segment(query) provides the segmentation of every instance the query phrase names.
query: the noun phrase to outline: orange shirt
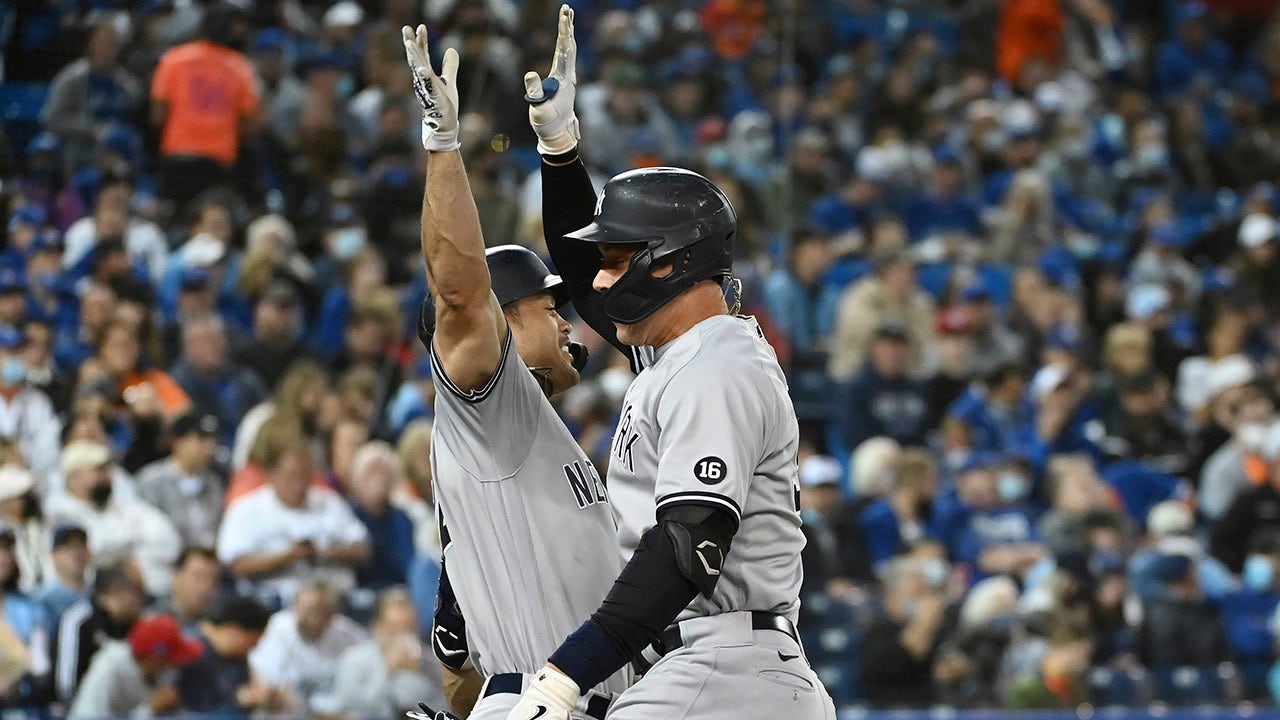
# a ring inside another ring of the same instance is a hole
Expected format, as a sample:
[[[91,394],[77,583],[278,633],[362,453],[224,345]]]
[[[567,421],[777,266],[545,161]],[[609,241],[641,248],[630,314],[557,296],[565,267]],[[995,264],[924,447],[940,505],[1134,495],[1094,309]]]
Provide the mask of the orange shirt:
[[[241,120],[256,113],[259,102],[256,74],[250,62],[240,52],[201,39],[171,48],[161,57],[152,81],[151,98],[167,103],[168,113],[161,135],[161,153],[166,156],[191,155],[210,158],[228,166],[234,163],[238,152],[239,128]]]
[[[122,393],[135,386],[150,385],[152,390],[156,393],[164,416],[170,420],[185,412],[190,408],[190,399],[182,387],[165,372],[158,369],[152,368],[141,374],[131,376],[125,380],[121,387]]]
[[[1043,59],[1056,69],[1063,56],[1063,40],[1062,36],[1065,20],[1058,0],[1004,0],[997,35],[997,71],[1008,82],[1015,83],[1021,74],[1023,66],[1029,59]]]

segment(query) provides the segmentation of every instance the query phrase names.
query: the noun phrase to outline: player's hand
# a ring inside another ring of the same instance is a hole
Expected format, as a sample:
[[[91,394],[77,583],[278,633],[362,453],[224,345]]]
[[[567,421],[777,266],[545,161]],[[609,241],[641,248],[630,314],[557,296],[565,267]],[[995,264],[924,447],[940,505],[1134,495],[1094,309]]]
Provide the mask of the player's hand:
[[[580,697],[580,692],[576,683],[566,675],[548,664],[529,680],[528,687],[518,702],[507,716],[508,720],[530,720],[535,717],[541,720],[567,720]]]
[[[414,720],[459,720],[458,717],[446,711],[435,711],[425,704],[420,702],[418,705],[421,711],[412,711],[406,712],[406,716]]]
[[[574,11],[566,3],[560,10],[557,41],[549,75],[544,82],[537,72],[530,71],[525,76],[526,101],[530,103],[530,122],[538,138],[538,152],[544,155],[558,155],[576,149],[580,136],[577,119],[574,110],[574,101],[576,93],[576,44],[573,25]]]
[[[429,53],[427,28],[420,24],[416,30],[406,25],[401,30],[408,63],[413,73],[413,84],[415,92],[423,111],[422,128],[422,140],[424,148],[431,152],[448,152],[459,149],[458,96],[456,82],[459,59],[457,52],[451,48],[444,52],[441,75],[437,75],[432,67]]]

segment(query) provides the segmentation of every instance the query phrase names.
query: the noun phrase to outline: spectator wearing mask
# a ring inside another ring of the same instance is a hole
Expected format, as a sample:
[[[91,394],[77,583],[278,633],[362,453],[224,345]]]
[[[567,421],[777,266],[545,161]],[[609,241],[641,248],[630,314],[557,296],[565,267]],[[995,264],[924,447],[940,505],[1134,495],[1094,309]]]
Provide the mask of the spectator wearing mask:
[[[48,397],[26,383],[27,367],[23,352],[26,341],[21,331],[9,326],[0,326],[0,440],[16,442],[19,450],[33,471],[38,474],[47,472],[57,465],[59,437],[61,424]]]
[[[855,448],[869,437],[888,436],[904,445],[923,444],[928,429],[929,403],[926,387],[908,375],[912,338],[908,328],[898,323],[886,322],[877,327],[871,340],[867,359],[862,370],[845,386],[838,408],[841,435],[845,448]]]
[[[139,498],[157,508],[170,519],[181,535],[184,546],[212,547],[215,543],[223,506],[223,478],[211,467],[219,431],[218,419],[213,415],[190,412],[176,418],[171,429],[172,451],[169,457],[142,468],[137,477]]]
[[[47,644],[48,619],[44,607],[38,600],[19,590],[22,572],[18,565],[16,554],[16,537],[13,529],[0,521],[0,706],[36,706],[45,694],[50,667]]]
[[[336,611],[342,596],[336,588],[323,581],[308,581],[299,588],[290,608],[273,614],[259,644],[247,655],[254,681],[287,693],[293,698],[293,708],[316,714],[336,714],[338,704],[334,685],[338,659],[345,651],[365,641],[368,634],[359,624]]]
[[[1274,531],[1280,531],[1280,423],[1273,423],[1266,431],[1259,444],[1259,456],[1266,462],[1267,470],[1264,482],[1241,492],[1212,527],[1210,546],[1212,554],[1233,572],[1241,573],[1248,550],[1260,538]]]
[[[252,65],[240,51],[247,39],[248,19],[243,10],[228,2],[219,2],[209,8],[201,25],[203,36],[198,40],[172,47],[161,56],[151,83],[151,122],[160,129],[160,184],[179,209],[206,189],[222,184],[229,184],[231,168],[239,157],[241,141],[255,126],[259,103],[256,74]]]
[[[160,613],[174,617],[187,633],[194,633],[215,599],[219,585],[221,568],[214,552],[208,548],[190,546],[184,549],[174,565],[173,586],[169,594],[152,605],[151,612]]]
[[[143,90],[137,79],[119,64],[118,57],[121,39],[115,24],[110,19],[102,18],[89,30],[85,56],[63,67],[53,79],[40,118],[42,126],[55,134],[63,144],[66,167],[78,169],[87,164],[95,145],[106,136],[114,123],[128,123],[134,118],[143,98]]]
[[[875,275],[856,282],[843,292],[837,305],[828,372],[838,381],[848,380],[864,365],[869,348],[879,328],[887,324],[896,324],[906,328],[911,353],[908,368],[913,373],[924,374],[933,364],[929,351],[933,347],[934,307],[927,294],[916,285],[914,262],[905,250],[892,248],[878,251]]]
[[[176,686],[181,699],[181,710],[191,713],[239,717],[255,711],[278,711],[283,709],[286,699],[281,693],[252,678],[247,658],[260,641],[270,619],[270,612],[256,599],[240,596],[229,596],[214,604],[207,615],[199,621],[197,638],[204,646],[200,657],[180,670]]]
[[[884,573],[884,598],[881,612],[872,620],[862,647],[863,682],[870,704],[877,708],[926,707],[932,704],[935,696],[932,668],[934,658],[945,631],[944,622],[949,603],[943,591],[947,576],[947,564],[935,558],[902,557],[892,561]]]
[[[0,465],[0,523],[8,527],[14,534],[15,545],[13,549],[18,567],[21,571],[21,580],[19,589],[26,593],[33,593],[49,578],[54,575],[49,556],[49,529],[44,521],[39,497],[34,491],[34,478],[28,470],[17,465]]]
[[[70,703],[76,694],[76,690],[92,659],[107,640],[124,640],[142,612],[146,596],[139,570],[132,561],[123,561],[99,568],[94,578],[92,596],[77,603],[67,610],[58,625],[54,638],[54,688],[57,698],[64,703]]]
[[[980,452],[972,455],[961,468],[956,482],[954,500],[941,503],[935,510],[937,532],[953,562],[968,564],[977,578],[1006,574],[1020,579],[1047,555],[1038,535],[1027,499],[1028,488],[1014,478],[1007,478],[998,472],[1007,464],[1002,457],[994,453]]]
[[[234,574],[284,598],[291,598],[304,577],[318,573],[327,578],[341,592],[355,587],[355,568],[368,561],[371,552],[368,532],[342,497],[332,490],[313,486],[312,481],[316,474],[310,445],[301,439],[289,441],[268,468],[269,484],[246,495],[228,509],[219,532],[218,557]]]
[[[403,480],[403,473],[398,456],[390,445],[381,440],[362,444],[353,455],[347,488],[354,514],[365,526],[369,534],[371,553],[370,561],[357,571],[357,581],[360,587],[381,591],[392,585],[405,585],[414,555],[414,523],[406,513],[392,504],[392,492]]]
[[[397,586],[384,590],[379,599],[377,613],[372,623],[372,638],[347,649],[338,657],[334,691],[339,712],[373,720],[394,720],[421,702],[432,708],[448,707],[437,661],[418,637],[418,619],[413,600],[405,589]]]
[[[220,442],[229,445],[233,438],[234,429],[247,412],[267,396],[267,392],[260,379],[248,369],[237,366],[228,356],[226,323],[217,315],[211,314],[188,319],[183,329],[183,355],[171,370],[172,376],[191,398],[193,405],[216,416],[222,428]]]
[[[74,440],[62,452],[61,468],[66,480],[67,493],[49,503],[48,514],[56,521],[70,521],[84,527],[88,533],[94,557],[100,564],[125,559],[133,559],[141,570],[147,593],[158,595],[167,593],[172,577],[172,565],[181,549],[181,538],[169,519],[154,507],[140,500],[128,500],[114,497],[112,480],[108,470],[111,453],[105,445],[91,440]]]
[[[1229,421],[1233,437],[1210,455],[1201,470],[1196,501],[1197,510],[1212,522],[1218,520],[1237,496],[1251,486],[1265,481],[1265,463],[1256,455],[1259,445],[1276,412],[1275,402],[1256,384],[1249,384],[1245,389]]]
[[[1019,365],[1007,364],[997,366],[973,383],[947,410],[946,417],[961,422],[966,429],[971,449],[1002,452],[1014,446],[1017,430],[1028,421],[1031,410],[1024,396],[1026,385],[1026,372]]]
[[[1228,648],[1242,675],[1246,698],[1265,698],[1267,692],[1266,677],[1276,657],[1276,639],[1271,620],[1280,602],[1280,577],[1276,571],[1280,560],[1280,533],[1268,532],[1259,536],[1250,548],[1241,573],[1242,587],[1219,598],[1218,603]]]
[[[131,628],[125,641],[107,641],[95,656],[82,681],[68,712],[68,720],[91,720],[108,717],[145,717],[170,714],[181,706],[181,699],[172,681],[173,672],[193,662],[200,657],[204,647],[195,639],[184,635],[180,626],[174,618],[160,614],[141,619]]]
[[[901,453],[895,464],[892,484],[885,496],[868,505],[859,515],[858,524],[874,570],[880,571],[892,560],[931,540],[930,524],[933,503],[938,491],[937,470],[932,459],[926,451],[918,448],[908,448]]]
[[[1252,361],[1241,353],[1216,362],[1206,375],[1204,382],[1204,393],[1208,400],[1202,414],[1203,420],[1194,437],[1195,451],[1190,470],[1192,478],[1201,471],[1207,459],[1231,439],[1240,420],[1240,410],[1245,399],[1254,399],[1263,385],[1255,385],[1258,381],[1258,371]]]
[[[81,527],[65,523],[54,526],[51,533],[51,550],[52,572],[38,591],[37,596],[45,607],[51,628],[56,628],[62,617],[67,610],[85,597],[87,586],[87,574],[92,558],[88,545],[87,533]]]

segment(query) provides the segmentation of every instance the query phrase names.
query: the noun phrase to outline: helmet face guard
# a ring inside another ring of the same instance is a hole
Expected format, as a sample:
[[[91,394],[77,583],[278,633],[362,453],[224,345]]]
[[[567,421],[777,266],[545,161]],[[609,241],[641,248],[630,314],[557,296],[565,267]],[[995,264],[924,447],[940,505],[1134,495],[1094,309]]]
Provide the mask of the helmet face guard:
[[[732,272],[733,240],[736,233],[736,215],[727,197],[713,183],[698,174],[674,168],[650,168],[623,173],[607,182],[596,205],[595,222],[565,237],[603,245],[643,245],[632,257],[628,268],[609,289],[601,293],[601,309],[614,323],[631,324],[640,322],[682,293],[704,280],[721,280]],[[669,272],[654,278],[653,271],[670,264]]]

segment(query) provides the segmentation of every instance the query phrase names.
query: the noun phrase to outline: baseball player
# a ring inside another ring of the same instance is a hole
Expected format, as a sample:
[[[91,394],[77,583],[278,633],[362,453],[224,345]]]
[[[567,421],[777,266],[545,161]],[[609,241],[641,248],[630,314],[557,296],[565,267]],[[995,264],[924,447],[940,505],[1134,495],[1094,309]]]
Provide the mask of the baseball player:
[[[703,176],[670,167],[629,171],[607,182],[597,202],[576,151],[578,136],[573,107],[575,50],[571,10],[565,5],[551,75],[545,83],[533,72],[525,77],[531,119],[543,157],[544,205],[549,246],[580,314],[611,342],[653,350],[637,358],[644,367],[626,393],[607,476],[626,564],[603,603],[556,650],[530,683],[508,720],[560,720],[569,715],[583,693],[639,656],[652,666],[609,710],[610,720],[701,718],[834,719],[834,706],[806,659],[794,624],[799,608],[801,533],[797,471],[798,426],[780,366],[757,321],[730,312],[723,293],[730,276],[737,217],[725,195]],[[566,234],[556,223],[572,223],[580,228]]]
[[[569,300],[566,287],[532,251],[511,245],[485,250],[477,212],[458,148],[457,52],[445,52],[441,76],[430,65],[426,27],[403,29],[403,39],[423,113],[423,143],[429,154],[422,224],[422,247],[435,311],[418,328],[431,354],[436,395],[432,467],[444,552],[444,573],[433,634],[436,655],[450,668],[464,671],[468,663],[485,679],[474,708],[450,695],[455,709],[477,720],[504,719],[534,672],[567,633],[601,601],[622,564],[615,550],[616,526],[602,480],[547,399],[577,383],[586,351],[569,340],[569,325],[556,310]],[[610,698],[628,685],[631,673],[614,669],[573,702],[573,717],[602,719]]]

